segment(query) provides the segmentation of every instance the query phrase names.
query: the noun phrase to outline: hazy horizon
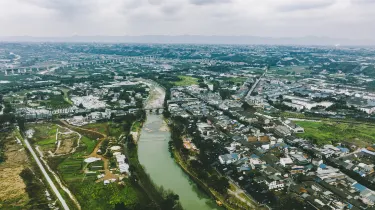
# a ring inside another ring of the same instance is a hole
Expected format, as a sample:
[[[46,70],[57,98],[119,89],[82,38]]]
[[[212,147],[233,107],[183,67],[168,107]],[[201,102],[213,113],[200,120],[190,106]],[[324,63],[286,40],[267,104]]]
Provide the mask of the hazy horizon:
[[[0,42],[56,42],[79,43],[128,43],[151,44],[228,44],[273,45],[307,45],[330,46],[375,46],[375,41],[373,40],[338,39],[327,37],[308,36],[302,37],[270,37],[248,36],[237,36],[197,35],[151,35],[129,36],[82,36],[76,35],[74,36],[46,37],[22,36],[0,36]]]
[[[261,1],[251,0],[110,0],[2,0],[0,4],[0,37],[21,37],[25,36],[38,37],[103,36],[179,36],[183,35],[200,36],[242,36],[283,38],[320,37],[334,39],[348,39],[359,40],[363,43],[374,44],[375,27],[373,23],[375,19],[375,1],[369,0],[306,0],[302,1],[284,0],[265,0]]]

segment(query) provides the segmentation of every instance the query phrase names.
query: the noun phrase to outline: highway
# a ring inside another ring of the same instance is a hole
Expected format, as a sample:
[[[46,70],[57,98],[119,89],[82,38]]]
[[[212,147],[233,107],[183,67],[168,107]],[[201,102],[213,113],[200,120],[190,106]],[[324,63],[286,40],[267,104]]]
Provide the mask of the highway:
[[[37,156],[34,150],[31,146],[27,139],[24,139],[24,141],[28,149],[32,155],[38,166],[42,172],[44,176],[54,193],[62,205],[63,209],[68,210],[69,210],[69,208],[66,202],[60,193],[50,177],[46,171],[44,167]]]

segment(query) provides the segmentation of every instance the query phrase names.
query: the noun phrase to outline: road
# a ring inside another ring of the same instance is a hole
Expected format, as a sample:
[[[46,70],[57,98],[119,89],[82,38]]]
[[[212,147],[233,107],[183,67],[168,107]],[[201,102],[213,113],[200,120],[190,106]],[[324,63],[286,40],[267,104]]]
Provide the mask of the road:
[[[268,69],[268,67],[265,67],[265,72],[260,76],[258,80],[256,80],[256,81],[249,91],[246,97],[247,98],[248,98],[252,95],[251,94],[254,90],[263,76],[267,73]]]
[[[65,200],[62,196],[57,188],[48,174],[45,169],[42,163],[41,163],[34,150],[27,139],[24,139],[25,144],[32,155],[37,164],[48,183],[56,196],[60,202],[64,210],[69,210],[69,208]]]

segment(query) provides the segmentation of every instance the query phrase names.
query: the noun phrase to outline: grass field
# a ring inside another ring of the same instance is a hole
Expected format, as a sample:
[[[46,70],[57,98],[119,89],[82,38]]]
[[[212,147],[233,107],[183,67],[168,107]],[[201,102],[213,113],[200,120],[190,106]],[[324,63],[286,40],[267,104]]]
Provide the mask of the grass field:
[[[174,82],[174,85],[179,86],[184,86],[197,85],[198,83],[198,79],[190,76],[178,76],[181,80],[182,81]]]
[[[73,103],[70,99],[68,94],[69,90],[70,89],[64,88],[62,88],[61,91],[63,91],[64,95],[63,96],[65,101],[70,104],[72,105]]]
[[[102,122],[104,123],[96,123],[88,124],[84,126],[83,127],[83,128],[93,130],[103,134],[106,134],[107,136],[107,131],[108,123],[106,122]]]
[[[248,79],[244,77],[225,77],[227,78],[222,78],[222,80],[227,81],[231,81],[235,83],[236,85],[236,83],[240,83],[241,85]]]
[[[49,99],[45,101],[41,101],[40,104],[45,106],[49,108],[56,109],[62,109],[67,108],[71,106],[71,102],[70,104],[65,97],[61,95],[53,95],[55,96],[51,96],[50,99]]]
[[[53,146],[56,140],[56,137],[57,125],[53,124],[45,123],[43,124],[33,124],[30,128],[34,129],[35,132],[33,136],[32,141],[36,144],[37,144],[43,147],[46,146],[48,147]]]
[[[40,141],[37,142],[38,145],[43,146],[48,145],[52,145],[56,143],[56,142],[55,138],[50,138],[52,139],[47,139]]]
[[[332,122],[328,121],[320,122],[312,122],[296,121],[295,124],[299,125],[305,129],[305,133],[301,134],[298,134],[298,136],[304,138],[313,140],[316,143],[320,145],[327,144],[332,144],[337,143],[341,141],[349,141],[354,143],[360,146],[364,146],[375,143],[375,125],[373,126],[361,124],[343,123]]]
[[[95,140],[89,139],[88,137],[84,136],[82,136],[81,141],[86,145],[86,149],[85,154],[87,155],[91,153],[94,149],[97,143],[97,141]]]
[[[283,67],[281,68],[275,67],[270,69],[270,72],[273,72],[280,75],[284,75],[293,73],[300,74],[311,74],[311,71],[305,68],[307,67],[304,66],[291,66],[287,67]]]

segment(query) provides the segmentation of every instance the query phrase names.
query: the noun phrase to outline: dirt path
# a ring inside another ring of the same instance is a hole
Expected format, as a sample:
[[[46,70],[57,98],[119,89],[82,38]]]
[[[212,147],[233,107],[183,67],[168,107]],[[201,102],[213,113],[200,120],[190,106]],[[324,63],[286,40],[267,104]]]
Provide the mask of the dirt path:
[[[250,207],[254,209],[256,209],[256,208],[253,204],[249,202],[244,198],[239,195],[241,194],[245,195],[244,191],[239,189],[236,190],[238,191],[233,191],[228,189],[228,193],[235,196],[238,199],[249,206]]]
[[[99,132],[97,131],[92,130],[79,127],[68,124],[66,121],[60,120],[61,122],[69,128],[73,128],[79,130],[90,132],[101,136],[103,137],[99,139],[97,144],[93,151],[88,157],[94,157],[101,158],[102,156],[97,154],[97,152],[103,140],[107,138],[107,135]]]
[[[61,120],[62,123],[68,127],[78,129],[76,130],[81,130],[97,134],[103,137],[99,139],[98,142],[93,151],[88,157],[92,157],[99,158],[103,161],[104,167],[105,176],[101,179],[100,179],[97,181],[112,179],[117,179],[117,176],[111,173],[111,172],[109,169],[109,160],[101,155],[97,154],[97,150],[98,151],[103,140],[107,138],[107,135],[93,130],[82,128],[74,126],[71,125],[66,122]]]

